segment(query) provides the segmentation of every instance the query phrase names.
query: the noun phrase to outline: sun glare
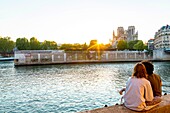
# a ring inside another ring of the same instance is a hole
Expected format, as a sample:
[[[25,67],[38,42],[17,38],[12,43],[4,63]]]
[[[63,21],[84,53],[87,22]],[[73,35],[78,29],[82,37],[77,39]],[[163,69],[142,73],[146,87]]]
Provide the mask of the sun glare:
[[[108,44],[110,42],[106,39],[98,39],[97,44]]]

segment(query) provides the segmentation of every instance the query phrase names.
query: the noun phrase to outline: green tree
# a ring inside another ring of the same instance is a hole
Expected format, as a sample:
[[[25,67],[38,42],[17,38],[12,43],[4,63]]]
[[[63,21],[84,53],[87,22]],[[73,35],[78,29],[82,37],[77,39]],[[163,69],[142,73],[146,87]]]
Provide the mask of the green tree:
[[[104,45],[105,47],[105,49],[112,49],[112,45],[109,43]]]
[[[134,46],[133,48],[137,50],[144,50],[144,45],[142,40],[139,40]]]
[[[49,41],[45,40],[41,45],[41,49],[46,50],[56,50],[57,48],[57,43],[54,41]]]
[[[18,50],[29,50],[30,48],[29,42],[27,38],[23,37],[25,38],[17,38],[16,42],[16,46]]]
[[[40,42],[34,37],[33,36],[30,40],[30,50],[40,50],[41,49],[40,46]]]
[[[58,46],[56,42],[54,41],[50,41],[50,49],[53,50],[57,50],[58,48]]]
[[[87,49],[86,44],[82,44],[77,43],[73,44],[62,44],[59,49],[66,50],[82,50]]]
[[[68,50],[73,49],[73,45],[71,44],[62,44],[59,49],[64,50]]]
[[[97,46],[98,42],[97,40],[91,40],[88,48],[90,51],[90,49],[94,50],[98,50],[97,49],[98,44]]]
[[[3,37],[5,38],[0,37],[0,52],[4,53],[8,53],[13,51],[13,49],[15,46],[14,40],[13,42],[10,37]]]
[[[119,40],[118,42],[117,49],[119,50],[123,50],[127,49],[127,41],[123,40]]]
[[[87,50],[88,48],[87,44],[85,42],[82,47],[83,50]]]
[[[96,40],[91,40],[89,46],[90,47],[95,45],[99,42]]]
[[[144,44],[144,49],[147,50],[148,50],[148,46]]]
[[[128,42],[128,49],[133,50],[135,48],[133,48],[136,43],[137,45],[138,40],[136,40]]]

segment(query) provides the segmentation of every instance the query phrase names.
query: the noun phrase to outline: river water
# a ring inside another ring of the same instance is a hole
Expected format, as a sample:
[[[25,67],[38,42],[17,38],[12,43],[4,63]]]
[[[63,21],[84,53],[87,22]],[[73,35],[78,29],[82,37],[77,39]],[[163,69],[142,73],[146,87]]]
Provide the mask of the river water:
[[[104,105],[115,105],[116,103],[120,103],[120,99],[121,97],[118,92],[121,88],[125,86],[127,80],[131,75],[135,62],[131,63],[117,63],[85,64],[73,64],[51,65],[36,66],[18,67],[14,67],[14,62],[0,62],[0,113],[10,113],[14,112],[18,113],[23,112],[29,112],[44,113],[48,112],[57,113],[71,113],[78,112],[91,109],[104,107]],[[154,72],[160,75],[163,81],[163,93],[170,93],[170,62],[154,62],[155,70]]]

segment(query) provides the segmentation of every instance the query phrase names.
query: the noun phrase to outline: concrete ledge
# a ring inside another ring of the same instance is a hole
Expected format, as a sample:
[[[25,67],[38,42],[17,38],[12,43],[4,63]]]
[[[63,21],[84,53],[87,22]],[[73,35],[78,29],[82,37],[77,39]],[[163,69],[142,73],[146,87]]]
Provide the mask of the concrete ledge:
[[[129,109],[122,105],[116,105],[102,108],[94,109],[94,110],[79,112],[82,113],[170,113],[170,94],[168,95],[162,96],[162,100],[160,104],[157,106],[148,111],[139,112],[133,111]]]

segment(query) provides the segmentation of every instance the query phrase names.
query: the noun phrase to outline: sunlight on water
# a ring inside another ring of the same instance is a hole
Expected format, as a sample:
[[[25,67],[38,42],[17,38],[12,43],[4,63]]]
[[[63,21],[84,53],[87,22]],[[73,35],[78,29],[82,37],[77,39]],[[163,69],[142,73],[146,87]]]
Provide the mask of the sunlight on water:
[[[63,112],[63,113],[84,111],[102,107],[106,105],[110,106],[120,102],[121,97],[118,93],[118,90],[125,86],[127,80],[131,75],[132,70],[135,63],[116,63],[94,64],[76,64],[58,65],[38,66],[18,67],[14,67],[12,62],[0,62],[0,112],[54,112]],[[155,72],[161,75],[163,82],[163,91],[170,93],[170,75],[170,63],[159,63],[155,63]]]

